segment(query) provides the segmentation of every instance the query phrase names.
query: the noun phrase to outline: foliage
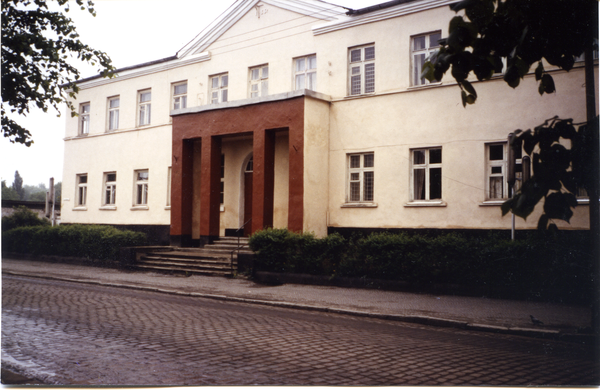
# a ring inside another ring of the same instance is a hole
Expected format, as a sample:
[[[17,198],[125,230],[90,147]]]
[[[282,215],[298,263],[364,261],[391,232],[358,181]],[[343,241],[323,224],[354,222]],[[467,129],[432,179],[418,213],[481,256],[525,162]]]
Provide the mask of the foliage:
[[[1,184],[1,189],[2,193],[1,194],[2,200],[19,200],[19,196],[17,192],[12,187],[7,187],[6,185],[6,181],[2,179]]]
[[[65,103],[74,117],[78,114],[70,99],[79,91],[74,81],[80,78],[80,73],[71,62],[72,58],[98,66],[103,76],[110,77],[113,70],[110,59],[104,52],[94,49],[80,41],[72,20],[64,14],[70,10],[70,0],[57,0],[53,2],[46,0],[2,0],[2,96],[1,113],[2,133],[11,141],[31,146],[31,133],[6,115],[10,112],[26,116],[32,104],[46,112],[51,106],[60,114],[60,106]],[[92,0],[75,0],[77,6],[95,16]],[[51,11],[48,5],[59,5],[61,12]]]
[[[39,218],[38,215],[24,206],[17,206],[15,210],[12,215],[8,216],[2,217],[2,230],[7,231],[18,227],[33,226],[49,226],[50,222],[45,219]]]
[[[14,190],[15,190],[19,197],[19,200],[24,200],[25,196],[25,193],[23,187],[23,180],[18,171],[15,171],[14,180],[12,186]]]
[[[514,241],[492,234],[481,237],[467,237],[457,234],[444,234],[434,237],[419,235],[383,233],[374,233],[365,237],[355,237],[346,239],[336,233],[320,240],[312,234],[298,234],[289,232],[285,229],[268,229],[255,233],[250,239],[250,247],[255,253],[255,271],[265,271],[287,273],[304,273],[334,277],[348,277],[397,281],[403,281],[414,286],[430,286],[441,283],[455,285],[478,292],[509,298],[537,298],[583,302],[587,299],[592,280],[590,273],[592,263],[590,254],[584,251],[587,235],[580,232],[531,232],[522,239]]]
[[[24,253],[38,255],[47,255],[70,256],[101,260],[117,259],[121,247],[138,246],[145,245],[147,240],[144,233],[120,230],[111,226],[87,225],[61,225],[56,227],[40,226],[21,227],[2,232],[3,252]]]
[[[510,211],[516,215],[525,219],[531,214],[539,201],[544,198],[544,211],[538,222],[538,229],[545,229],[549,226],[556,229],[552,219],[559,219],[568,222],[573,214],[572,208],[576,207],[578,202],[576,197],[579,190],[584,189],[589,192],[594,180],[590,162],[586,157],[592,154],[593,143],[592,138],[596,121],[589,125],[575,125],[571,119],[563,120],[556,117],[535,128],[524,131],[516,130],[512,144],[518,149],[522,148],[531,158],[534,175],[522,185],[518,193],[502,205],[502,211],[504,215]],[[564,145],[570,143],[570,150]]]
[[[545,69],[543,59],[549,64],[568,71],[574,66],[574,58],[597,46],[598,18],[598,2],[593,0],[534,0],[530,1],[512,0],[463,0],[450,5],[450,9],[456,12],[464,11],[464,16],[456,16],[449,22],[449,36],[440,41],[440,48],[423,66],[423,76],[431,81],[440,81],[445,73],[451,68],[451,73],[461,89],[463,106],[475,103],[477,96],[475,89],[467,79],[472,72],[479,81],[490,79],[494,74],[502,71],[503,66],[502,59],[506,59],[507,65],[503,80],[515,89],[536,62],[535,76],[539,84],[539,94],[553,93],[555,89],[553,78]]]

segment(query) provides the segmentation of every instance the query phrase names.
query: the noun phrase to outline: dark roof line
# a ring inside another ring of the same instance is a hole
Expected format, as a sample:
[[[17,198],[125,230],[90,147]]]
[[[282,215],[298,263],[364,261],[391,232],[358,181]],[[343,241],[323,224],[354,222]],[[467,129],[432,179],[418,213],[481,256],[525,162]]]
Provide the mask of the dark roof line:
[[[355,10],[350,10],[345,14],[350,15],[359,15],[368,13],[395,6],[400,4],[409,3],[417,0],[393,0],[387,2],[367,7]]]
[[[159,64],[171,61],[179,58],[175,55],[169,57],[144,63],[126,67],[116,69],[113,73],[117,74],[120,72],[132,70],[145,67]],[[73,81],[76,83],[87,82],[105,77],[101,74],[77,80]]]

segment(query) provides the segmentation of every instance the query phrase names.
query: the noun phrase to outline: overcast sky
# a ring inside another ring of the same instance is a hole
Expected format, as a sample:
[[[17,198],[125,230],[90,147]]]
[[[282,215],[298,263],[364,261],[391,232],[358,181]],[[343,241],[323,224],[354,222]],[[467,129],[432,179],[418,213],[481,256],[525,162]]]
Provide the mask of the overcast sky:
[[[230,6],[235,0],[94,0],[97,16],[93,17],[88,12],[72,7],[69,15],[74,21],[82,42],[107,53],[117,68],[138,64],[167,57],[173,55]],[[63,143],[65,120],[66,114],[59,118],[53,109],[46,113],[33,109],[27,117],[18,117],[16,121],[32,132],[34,143],[31,147],[10,143],[4,136],[0,141],[0,176],[9,186],[13,183],[15,170],[18,170],[25,184],[34,185],[41,183],[47,184],[50,177],[54,177],[56,182],[62,181],[63,159]],[[385,2],[385,0],[335,0],[327,2],[355,9]],[[80,66],[83,78],[96,74],[94,67]]]

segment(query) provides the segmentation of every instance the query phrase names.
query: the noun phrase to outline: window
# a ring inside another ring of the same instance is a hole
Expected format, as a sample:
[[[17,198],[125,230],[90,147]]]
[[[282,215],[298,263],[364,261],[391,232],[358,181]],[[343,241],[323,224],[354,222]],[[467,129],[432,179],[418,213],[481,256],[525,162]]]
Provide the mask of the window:
[[[486,170],[487,183],[486,192],[486,199],[490,200],[503,199],[507,198],[508,193],[507,174],[507,164],[506,143],[486,144],[487,165]]]
[[[134,205],[138,206],[143,205],[147,205],[148,197],[148,188],[149,170],[138,170],[134,171],[135,179],[135,194]]]
[[[372,202],[374,199],[374,153],[365,153],[361,154],[352,154],[348,156],[348,171],[349,175],[348,180],[348,202]]]
[[[110,131],[118,129],[119,125],[119,116],[120,98],[118,97],[108,98],[108,130]]]
[[[76,176],[77,185],[76,206],[84,206],[86,205],[87,195],[87,178],[88,180],[87,174],[81,174]]]
[[[294,65],[295,73],[295,89],[298,90],[307,89],[315,91],[316,89],[316,68],[317,64],[316,55],[309,56],[295,59],[295,67]]]
[[[268,95],[268,65],[261,65],[261,66],[250,68],[250,90],[249,88],[251,98],[259,97],[263,97]]]
[[[441,32],[438,31],[433,33],[422,35],[412,37],[412,42],[411,46],[412,52],[412,85],[424,85],[429,83],[426,79],[421,77],[422,68],[427,59],[439,46],[438,42],[441,38]]]
[[[79,114],[80,119],[79,134],[81,135],[85,135],[89,134],[90,126],[90,103],[85,103],[80,105],[80,116]]]
[[[417,149],[411,151],[412,173],[412,201],[427,200],[441,200],[442,196],[442,148],[432,148],[430,149]]]
[[[228,74],[227,73],[223,74],[210,77],[210,88],[211,104],[214,104],[228,101]]]
[[[349,49],[349,95],[357,95],[375,92],[375,48],[373,44],[369,46],[359,47]]]
[[[224,187],[225,167],[225,156],[223,153],[221,156],[221,164],[220,183],[220,204],[223,205],[224,203]]]
[[[151,91],[149,90],[139,92],[139,126],[150,125],[151,121]]]
[[[116,199],[116,182],[117,176],[116,172],[109,172],[104,174],[104,190],[103,205],[115,205]]]
[[[173,109],[177,110],[178,109],[182,109],[187,107],[187,82],[182,83],[173,84]]]

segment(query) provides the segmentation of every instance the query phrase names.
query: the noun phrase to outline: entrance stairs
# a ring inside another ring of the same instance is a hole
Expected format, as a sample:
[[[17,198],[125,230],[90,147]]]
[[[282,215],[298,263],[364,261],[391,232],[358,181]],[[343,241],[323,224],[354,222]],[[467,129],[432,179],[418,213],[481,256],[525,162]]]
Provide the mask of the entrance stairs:
[[[166,247],[145,252],[139,252],[136,256],[136,268],[161,272],[195,274],[230,277],[237,271],[237,253],[249,254],[253,254],[248,248],[248,238],[239,238],[239,245],[237,237],[221,237],[211,244],[207,244],[202,248],[184,248]]]

